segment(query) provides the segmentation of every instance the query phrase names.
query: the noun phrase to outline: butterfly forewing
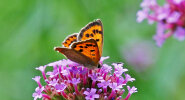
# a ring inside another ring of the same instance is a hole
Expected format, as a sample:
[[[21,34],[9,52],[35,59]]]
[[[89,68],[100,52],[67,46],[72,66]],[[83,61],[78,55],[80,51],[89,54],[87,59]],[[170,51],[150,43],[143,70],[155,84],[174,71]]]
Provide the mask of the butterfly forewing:
[[[74,34],[68,36],[62,43],[63,46],[69,48],[72,43],[77,42],[77,37],[78,33],[74,33]]]
[[[101,21],[100,20],[96,20],[96,21],[89,23],[88,25],[81,29],[81,30],[78,36],[78,41],[82,41],[90,39],[94,39],[97,43],[99,49],[99,53],[100,57],[102,54],[103,40],[103,26]]]
[[[72,44],[71,48],[75,50],[76,51],[77,51],[82,54],[89,58],[97,65],[100,59],[100,56],[98,46],[95,40],[93,39],[89,39],[89,40],[78,42]]]

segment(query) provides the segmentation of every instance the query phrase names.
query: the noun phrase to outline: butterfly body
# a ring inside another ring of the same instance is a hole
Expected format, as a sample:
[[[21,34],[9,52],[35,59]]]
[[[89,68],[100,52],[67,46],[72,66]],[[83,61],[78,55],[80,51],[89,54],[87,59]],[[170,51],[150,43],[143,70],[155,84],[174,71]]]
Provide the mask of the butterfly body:
[[[94,68],[98,66],[100,58],[102,54],[103,40],[103,26],[100,20],[95,20],[95,21],[88,24],[88,25],[81,29],[81,30],[78,35],[77,33],[76,33],[69,36],[62,42],[63,47],[55,47],[55,50],[63,54],[69,59],[80,64],[84,65],[85,67]]]

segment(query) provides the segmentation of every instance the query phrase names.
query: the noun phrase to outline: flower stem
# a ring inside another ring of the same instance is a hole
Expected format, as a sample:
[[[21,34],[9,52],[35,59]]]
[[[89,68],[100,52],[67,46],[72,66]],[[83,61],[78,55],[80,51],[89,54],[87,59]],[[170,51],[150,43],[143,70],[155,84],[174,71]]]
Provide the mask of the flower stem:
[[[92,86],[90,87],[94,88],[95,86],[96,81],[93,81],[92,84]]]
[[[104,93],[107,93],[107,88],[102,89],[104,90]]]
[[[112,100],[111,99],[114,95],[115,91],[113,89],[112,91],[108,98],[110,99],[108,100]]]
[[[131,94],[129,92],[128,94],[124,100],[128,100],[130,98]]]
[[[80,93],[78,90],[77,85],[74,85],[75,91],[78,96]]]
[[[68,98],[67,94],[63,91],[62,92],[62,96],[67,99],[68,99]]]
[[[42,94],[43,97],[49,99],[47,100],[51,100],[50,96],[49,96],[46,94]]]

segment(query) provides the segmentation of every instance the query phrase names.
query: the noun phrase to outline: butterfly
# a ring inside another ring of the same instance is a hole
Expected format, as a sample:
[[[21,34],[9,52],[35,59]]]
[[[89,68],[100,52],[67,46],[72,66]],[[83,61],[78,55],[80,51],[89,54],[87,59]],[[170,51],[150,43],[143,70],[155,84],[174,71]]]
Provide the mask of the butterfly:
[[[73,61],[83,65],[86,67],[91,68],[95,68],[99,65],[99,61],[102,55],[103,39],[103,27],[102,23],[100,19],[94,20],[96,21],[91,22],[81,29],[79,33],[75,33],[71,35],[68,36],[62,43],[63,47],[55,47],[54,49],[59,52],[66,56],[69,59]]]

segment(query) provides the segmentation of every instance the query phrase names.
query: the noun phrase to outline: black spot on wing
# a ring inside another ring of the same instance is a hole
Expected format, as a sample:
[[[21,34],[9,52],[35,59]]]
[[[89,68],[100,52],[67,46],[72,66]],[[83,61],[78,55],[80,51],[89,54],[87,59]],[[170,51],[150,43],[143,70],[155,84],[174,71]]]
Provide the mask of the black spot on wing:
[[[97,30],[99,29],[94,30],[96,31],[96,33],[100,32]]]
[[[89,34],[91,35],[91,37],[95,36],[92,34],[94,33]]]
[[[89,34],[87,32],[86,37],[89,37]]]
[[[96,39],[97,43],[99,40],[100,39]]]
[[[86,46],[92,46],[92,44],[86,44]]]
[[[93,30],[93,33],[95,33],[95,30]]]
[[[102,34],[102,31],[99,31],[100,34]]]
[[[83,52],[83,49],[80,49],[79,52]]]
[[[90,50],[90,52],[94,52],[96,50]]]

